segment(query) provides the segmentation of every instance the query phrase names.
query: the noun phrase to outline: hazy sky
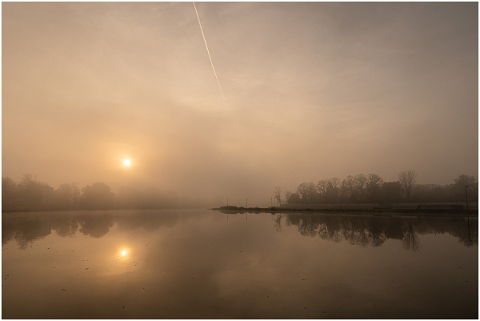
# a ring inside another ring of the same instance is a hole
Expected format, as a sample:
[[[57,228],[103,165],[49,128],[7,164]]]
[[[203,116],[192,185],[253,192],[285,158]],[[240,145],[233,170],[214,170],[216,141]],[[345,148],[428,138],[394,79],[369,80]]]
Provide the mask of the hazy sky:
[[[19,180],[24,173],[31,173],[54,187],[65,182],[76,182],[81,187],[101,180],[115,189],[124,184],[155,185],[163,189],[210,197],[229,197],[239,205],[249,196],[249,205],[265,205],[276,185],[295,191],[298,183],[348,175],[376,173],[386,181],[396,180],[400,170],[417,170],[419,183],[451,183],[459,174],[478,175],[478,3],[196,3],[215,69],[224,94],[223,99],[210,63],[195,11],[192,3],[2,3],[2,78],[2,175]],[[126,169],[121,163],[127,157],[133,165]]]

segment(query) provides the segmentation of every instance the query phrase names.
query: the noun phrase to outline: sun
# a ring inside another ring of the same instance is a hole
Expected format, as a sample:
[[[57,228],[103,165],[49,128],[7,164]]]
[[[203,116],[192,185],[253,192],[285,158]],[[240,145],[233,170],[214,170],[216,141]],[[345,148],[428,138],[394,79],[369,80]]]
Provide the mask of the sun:
[[[123,162],[123,165],[127,167],[131,166],[131,161],[129,159],[125,159]]]
[[[127,252],[126,250],[122,250],[121,253],[122,256],[126,256]]]

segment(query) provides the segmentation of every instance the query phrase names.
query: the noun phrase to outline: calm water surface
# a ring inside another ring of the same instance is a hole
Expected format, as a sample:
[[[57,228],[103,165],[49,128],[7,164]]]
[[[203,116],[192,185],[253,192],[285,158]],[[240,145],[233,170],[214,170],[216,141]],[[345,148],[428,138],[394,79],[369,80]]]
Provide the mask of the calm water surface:
[[[478,222],[476,218],[444,218],[388,217],[310,214],[241,214],[231,215],[205,210],[152,210],[146,211],[57,212],[53,213],[9,213],[2,216],[2,318],[328,318],[478,318]]]

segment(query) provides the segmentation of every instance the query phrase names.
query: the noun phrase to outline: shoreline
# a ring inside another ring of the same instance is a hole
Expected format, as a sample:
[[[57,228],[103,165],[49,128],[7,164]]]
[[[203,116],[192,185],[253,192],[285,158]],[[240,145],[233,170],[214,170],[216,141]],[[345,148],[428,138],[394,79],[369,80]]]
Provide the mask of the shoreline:
[[[308,208],[310,207],[298,208],[272,207],[249,207],[223,206],[216,208],[212,208],[210,210],[219,211],[225,214],[263,213],[269,213],[273,214],[278,213],[304,213],[327,214],[362,214],[385,215],[393,214],[404,215],[426,215],[431,216],[436,214],[442,216],[448,215],[478,217],[478,209],[461,210],[459,209],[432,208],[424,209],[406,209],[386,207],[374,207],[370,208],[362,207],[339,207],[317,208]]]

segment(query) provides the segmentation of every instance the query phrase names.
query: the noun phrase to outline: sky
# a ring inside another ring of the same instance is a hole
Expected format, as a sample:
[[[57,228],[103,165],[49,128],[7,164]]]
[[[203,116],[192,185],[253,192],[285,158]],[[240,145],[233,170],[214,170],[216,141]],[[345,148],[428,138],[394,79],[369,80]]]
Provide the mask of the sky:
[[[386,181],[397,181],[399,171],[416,170],[418,183],[448,184],[461,174],[478,175],[478,3],[251,3],[195,3],[206,43],[192,2],[173,3],[2,3],[2,175],[18,180],[27,172],[56,188],[62,183],[77,183],[80,187],[102,181],[115,191],[122,186],[152,186],[186,195],[216,200],[230,198],[230,204],[242,205],[247,196],[251,206],[268,206],[275,186],[294,192],[299,183],[358,174],[378,174]],[[131,167],[122,166],[125,159],[131,159]]]

